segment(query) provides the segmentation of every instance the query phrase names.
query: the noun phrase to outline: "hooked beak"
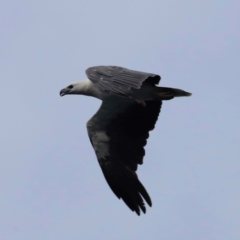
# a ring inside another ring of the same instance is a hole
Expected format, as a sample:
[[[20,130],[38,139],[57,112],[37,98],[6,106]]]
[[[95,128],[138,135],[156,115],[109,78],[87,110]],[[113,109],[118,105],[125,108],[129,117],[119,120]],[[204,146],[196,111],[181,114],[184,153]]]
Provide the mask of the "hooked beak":
[[[65,88],[60,91],[60,95],[61,97],[67,94],[71,91],[71,89]]]

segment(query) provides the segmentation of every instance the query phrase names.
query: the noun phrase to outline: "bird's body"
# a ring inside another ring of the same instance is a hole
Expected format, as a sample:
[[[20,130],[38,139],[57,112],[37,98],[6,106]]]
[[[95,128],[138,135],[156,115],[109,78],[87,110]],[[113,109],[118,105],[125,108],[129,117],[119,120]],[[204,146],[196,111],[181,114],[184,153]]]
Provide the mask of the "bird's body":
[[[95,97],[102,100],[102,105],[95,115],[88,121],[87,128],[89,137],[106,180],[111,188],[118,198],[122,198],[131,210],[140,215],[140,209],[145,213],[146,209],[143,199],[151,206],[151,200],[147,192],[138,179],[136,172],[138,164],[142,164],[145,153],[144,147],[149,136],[149,131],[153,130],[159,114],[163,100],[168,100],[175,97],[186,96],[190,96],[191,94],[179,89],[156,87],[160,80],[160,76],[158,75],[129,70],[125,68],[109,66],[101,66],[97,67],[92,67],[86,70],[87,75],[89,79],[71,84],[60,92],[61,96],[68,94],[77,94]]]

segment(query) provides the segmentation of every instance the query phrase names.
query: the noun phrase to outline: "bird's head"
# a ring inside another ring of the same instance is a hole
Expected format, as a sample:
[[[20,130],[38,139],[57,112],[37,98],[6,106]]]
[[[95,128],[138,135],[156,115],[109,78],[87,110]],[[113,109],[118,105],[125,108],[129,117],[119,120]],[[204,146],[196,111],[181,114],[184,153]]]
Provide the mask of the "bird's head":
[[[62,96],[70,94],[84,94],[86,87],[85,81],[79,81],[81,82],[76,82],[69,85],[65,88],[60,91],[60,96]]]

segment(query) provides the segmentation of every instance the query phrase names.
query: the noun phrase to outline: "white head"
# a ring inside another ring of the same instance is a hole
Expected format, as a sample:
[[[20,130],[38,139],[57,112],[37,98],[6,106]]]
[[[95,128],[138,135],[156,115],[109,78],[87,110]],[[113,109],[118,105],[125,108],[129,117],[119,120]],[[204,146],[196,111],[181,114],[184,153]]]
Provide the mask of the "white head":
[[[60,96],[62,96],[70,94],[87,95],[88,88],[89,82],[88,78],[87,80],[76,82],[71,84],[65,88],[60,91]]]

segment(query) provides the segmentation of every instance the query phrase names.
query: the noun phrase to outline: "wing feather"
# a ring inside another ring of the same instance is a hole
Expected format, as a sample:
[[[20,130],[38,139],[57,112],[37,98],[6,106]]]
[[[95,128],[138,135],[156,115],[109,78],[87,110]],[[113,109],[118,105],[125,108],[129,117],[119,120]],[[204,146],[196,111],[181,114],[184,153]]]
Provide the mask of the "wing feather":
[[[118,198],[122,198],[123,200],[130,209],[140,215],[140,208],[145,214],[146,210],[144,199],[150,207],[152,205],[150,197],[146,190],[139,180],[136,173],[137,165],[143,163],[143,158],[145,154],[144,146],[146,145],[149,132],[153,129],[158,118],[161,106],[161,102],[157,101],[147,101],[145,107],[135,103],[130,103],[128,104],[121,102],[116,103],[112,102],[104,102],[98,111],[88,123],[88,131],[89,137],[97,156],[100,165],[106,180],[112,190]]]
[[[95,67],[91,67],[86,70],[86,73],[88,77],[99,90],[105,92],[116,95],[124,97],[131,97],[132,93],[131,88],[139,89],[144,81],[154,85],[154,84],[158,84],[161,78],[159,75],[148,73],[131,70],[125,68],[114,66],[97,66]]]

